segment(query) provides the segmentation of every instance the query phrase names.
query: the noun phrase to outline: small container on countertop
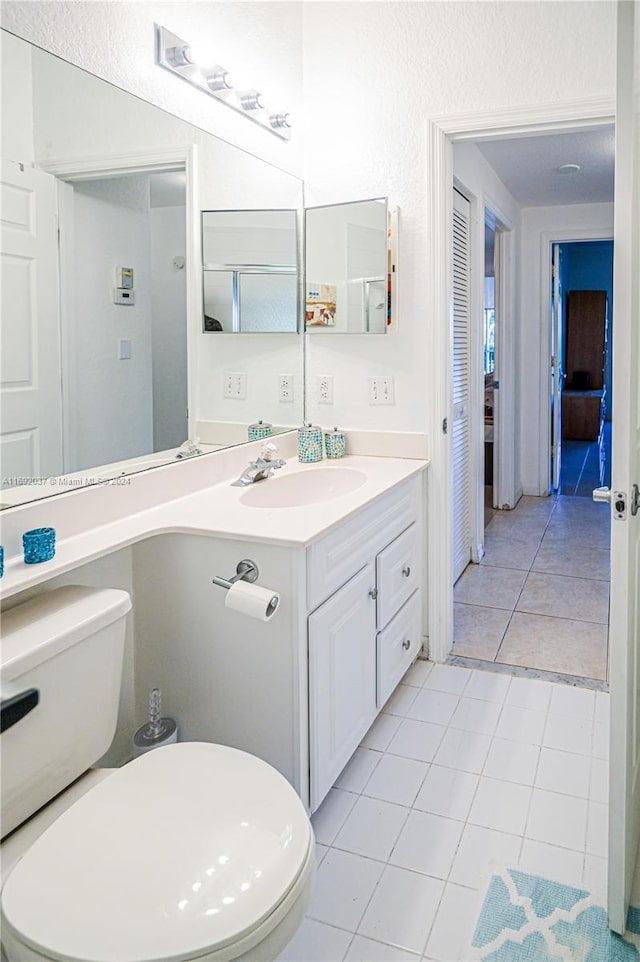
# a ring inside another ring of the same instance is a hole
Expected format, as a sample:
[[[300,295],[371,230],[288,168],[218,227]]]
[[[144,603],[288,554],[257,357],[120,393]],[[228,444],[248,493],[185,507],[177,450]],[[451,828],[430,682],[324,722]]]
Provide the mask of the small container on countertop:
[[[38,563],[50,560],[54,557],[55,553],[56,532],[54,528],[48,527],[43,527],[27,531],[22,535],[24,558],[24,563],[29,564]]]
[[[336,427],[331,431],[326,431],[324,435],[326,454],[327,458],[340,458],[346,455],[346,436],[344,432],[340,431]]]
[[[301,427],[298,431],[298,461],[306,463],[311,463],[321,461],[323,457],[323,435],[320,427],[309,424]]]
[[[248,430],[248,440],[251,441],[266,438],[271,436],[273,431],[272,424],[260,420],[256,423],[249,425]]]

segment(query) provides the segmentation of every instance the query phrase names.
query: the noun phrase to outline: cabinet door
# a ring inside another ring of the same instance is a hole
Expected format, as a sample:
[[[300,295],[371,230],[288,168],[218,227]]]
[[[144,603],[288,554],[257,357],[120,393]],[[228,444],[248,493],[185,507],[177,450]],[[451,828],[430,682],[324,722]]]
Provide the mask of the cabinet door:
[[[375,600],[369,595],[375,584],[373,565],[369,564],[309,617],[309,671],[311,811],[316,810],[357,747],[376,716],[376,655]]]
[[[378,628],[383,628],[416,589],[419,585],[419,568],[420,560],[417,533],[417,525],[413,524],[381,552],[376,559],[378,594],[377,622]]]

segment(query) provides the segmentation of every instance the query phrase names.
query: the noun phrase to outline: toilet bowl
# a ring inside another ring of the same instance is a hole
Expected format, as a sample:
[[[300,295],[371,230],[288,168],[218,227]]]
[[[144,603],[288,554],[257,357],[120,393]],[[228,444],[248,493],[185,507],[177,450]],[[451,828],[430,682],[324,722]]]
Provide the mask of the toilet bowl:
[[[266,762],[237,749],[211,743],[185,742],[158,748],[111,772],[65,809],[64,793],[53,801],[57,817],[34,838],[34,824],[44,816],[42,812],[15,829],[5,844],[22,854],[5,879],[0,896],[3,948],[10,962],[265,962],[276,958],[290,940],[306,911],[315,870],[314,837],[305,808],[285,778]],[[8,679],[15,687],[17,655],[22,650],[10,628],[16,626],[40,643],[37,658],[29,641],[28,671],[20,672],[19,687],[35,684],[29,673],[39,665],[41,685],[46,689],[47,676],[41,672],[47,637],[57,657],[68,650],[41,617],[31,623],[27,612],[20,612],[17,620],[7,613],[2,634],[9,639]],[[1,735],[11,757],[29,730],[47,720],[45,709],[38,718],[38,706]],[[24,772],[9,773],[6,810],[13,815],[22,793],[14,790],[30,782]],[[64,599],[86,609],[91,600],[83,592]],[[76,631],[74,645],[83,644]]]

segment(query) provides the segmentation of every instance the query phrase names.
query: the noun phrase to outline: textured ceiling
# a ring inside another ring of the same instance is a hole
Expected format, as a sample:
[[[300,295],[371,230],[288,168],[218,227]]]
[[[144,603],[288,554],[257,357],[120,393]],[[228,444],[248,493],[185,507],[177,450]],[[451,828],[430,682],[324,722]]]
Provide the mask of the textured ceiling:
[[[610,125],[580,132],[543,135],[478,142],[477,146],[517,201],[524,207],[566,205],[613,201],[614,171],[614,127]],[[578,173],[559,173],[557,169],[561,164],[579,164],[581,168]]]

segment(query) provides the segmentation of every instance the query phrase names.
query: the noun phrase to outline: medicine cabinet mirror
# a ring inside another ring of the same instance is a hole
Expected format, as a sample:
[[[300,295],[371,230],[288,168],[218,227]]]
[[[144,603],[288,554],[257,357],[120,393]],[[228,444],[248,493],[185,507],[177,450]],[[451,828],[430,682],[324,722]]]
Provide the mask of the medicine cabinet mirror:
[[[301,288],[302,180],[46,52],[3,30],[0,35],[3,70],[2,109],[3,210],[1,452],[3,508],[92,484],[121,480],[128,474],[249,440],[249,425],[259,420],[272,423],[274,433],[300,425],[303,419],[303,341],[298,322]],[[209,260],[227,270],[218,276],[225,297],[213,300]],[[206,312],[225,330],[248,332],[242,337],[213,336]],[[206,271],[202,270],[202,217],[204,210]],[[236,236],[235,246],[226,251],[219,243]],[[29,237],[28,268],[23,241]],[[198,436],[200,444],[183,445]]]
[[[392,328],[394,322],[392,297],[395,261],[390,241],[392,236],[387,197],[309,208],[305,209],[305,329],[307,333],[327,334],[385,334]]]
[[[202,211],[204,331],[231,333],[295,333],[298,329],[297,211],[293,210],[236,210],[232,211]]]

